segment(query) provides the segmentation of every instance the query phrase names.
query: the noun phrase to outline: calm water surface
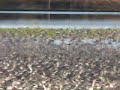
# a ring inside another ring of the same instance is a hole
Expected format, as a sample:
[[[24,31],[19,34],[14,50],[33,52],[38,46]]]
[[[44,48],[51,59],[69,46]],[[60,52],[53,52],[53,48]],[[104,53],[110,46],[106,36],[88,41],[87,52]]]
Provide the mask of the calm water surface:
[[[120,17],[119,13],[120,15],[119,11],[118,14],[114,12],[113,13],[111,12],[106,12],[104,16],[103,12],[99,13],[101,12],[96,13],[94,12],[95,13],[88,12],[88,16],[87,13],[86,11],[86,13],[82,12],[83,13],[77,12],[67,12],[67,14],[55,14],[47,15],[47,13],[43,12],[41,12],[41,14],[36,13],[38,12],[34,12],[33,13],[34,14],[29,14],[32,13],[32,12],[28,12],[30,13],[28,14],[24,12],[23,14],[21,11],[21,14],[16,12],[11,13],[3,12],[4,13],[0,13],[0,28],[27,28],[25,27],[34,28],[120,28]],[[50,13],[55,13],[53,12],[52,12]],[[109,14],[111,15],[108,15]]]
[[[25,20],[21,19],[19,20],[0,20],[0,28],[27,28],[25,27],[34,28],[40,28],[38,27],[43,28],[120,28],[120,20],[86,20],[88,19],[84,20],[86,19],[82,20]]]

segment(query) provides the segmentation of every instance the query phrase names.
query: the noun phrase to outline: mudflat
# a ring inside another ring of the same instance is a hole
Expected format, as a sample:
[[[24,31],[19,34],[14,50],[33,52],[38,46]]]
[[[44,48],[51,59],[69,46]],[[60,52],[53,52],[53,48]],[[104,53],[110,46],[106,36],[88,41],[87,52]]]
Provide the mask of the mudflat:
[[[104,30],[68,30],[70,29],[65,30],[59,29],[60,30],[50,29],[49,30],[43,29],[30,29],[28,28],[24,29],[18,28],[20,29],[0,29],[0,88],[3,90],[11,90],[15,89],[20,90],[43,90],[47,89],[54,90],[94,90],[92,89],[101,90],[119,90],[120,88],[120,34],[120,30],[114,30],[110,29]]]

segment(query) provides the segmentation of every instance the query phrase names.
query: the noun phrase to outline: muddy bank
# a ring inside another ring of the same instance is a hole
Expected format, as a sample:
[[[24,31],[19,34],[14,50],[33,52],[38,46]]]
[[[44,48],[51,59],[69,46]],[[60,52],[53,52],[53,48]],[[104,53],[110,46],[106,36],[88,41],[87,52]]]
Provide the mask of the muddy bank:
[[[54,31],[54,36],[52,31],[48,33],[44,31],[38,34],[29,31],[28,33],[23,35],[23,33],[19,34],[11,32],[1,32],[0,35],[0,88],[3,90],[14,90],[12,89],[21,90],[43,90],[47,89],[52,90],[90,90],[94,89],[99,90],[119,90],[120,88],[120,56],[119,35],[119,31],[104,32],[104,34],[94,32],[94,36],[93,37],[91,36],[93,33],[86,31],[87,34],[83,34],[83,32],[81,36],[81,31],[69,31],[69,30],[66,32]],[[112,46],[114,42],[119,43],[117,47]]]

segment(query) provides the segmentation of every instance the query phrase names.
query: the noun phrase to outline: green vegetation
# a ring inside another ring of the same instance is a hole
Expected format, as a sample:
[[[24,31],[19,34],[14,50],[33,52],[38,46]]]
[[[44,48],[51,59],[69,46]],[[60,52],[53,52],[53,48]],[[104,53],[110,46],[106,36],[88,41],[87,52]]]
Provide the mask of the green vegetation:
[[[31,35],[35,36],[40,35],[40,34],[45,36],[52,37],[56,36],[56,34],[69,35],[69,36],[72,35],[78,35],[82,38],[93,38],[106,39],[104,38],[109,39],[120,40],[120,35],[119,37],[120,33],[120,30],[118,29],[86,29],[88,30],[84,29],[79,30],[81,29],[44,29],[36,28],[32,29],[28,28],[19,28],[17,29],[0,29],[0,33],[10,33],[14,35],[19,35],[17,34],[22,35]]]
[[[9,33],[23,35],[35,35],[36,36],[41,34],[45,34],[49,36],[54,36],[57,31],[61,32],[59,33],[66,32],[63,30],[49,29],[43,29],[37,28],[33,29],[27,28],[19,28],[17,29],[0,29],[0,33],[7,33],[5,32]]]

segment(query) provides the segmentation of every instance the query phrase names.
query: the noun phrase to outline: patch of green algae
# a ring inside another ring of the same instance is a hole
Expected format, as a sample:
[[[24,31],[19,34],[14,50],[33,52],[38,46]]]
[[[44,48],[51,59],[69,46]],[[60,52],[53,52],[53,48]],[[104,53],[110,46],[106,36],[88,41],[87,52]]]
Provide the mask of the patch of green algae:
[[[36,28],[32,29],[28,28],[20,28],[16,29],[14,28],[12,29],[8,28],[4,28],[6,29],[1,28],[0,31],[0,33],[10,33],[14,35],[34,35],[32,36],[44,35],[49,37],[53,37],[57,35],[57,34],[66,35],[70,35],[68,36],[73,35],[71,36],[75,35],[80,36],[82,38],[96,38],[105,39],[109,39],[120,40],[120,30],[118,29],[46,29]]]

